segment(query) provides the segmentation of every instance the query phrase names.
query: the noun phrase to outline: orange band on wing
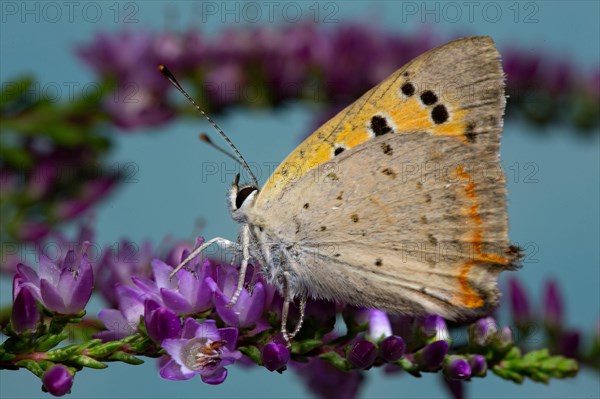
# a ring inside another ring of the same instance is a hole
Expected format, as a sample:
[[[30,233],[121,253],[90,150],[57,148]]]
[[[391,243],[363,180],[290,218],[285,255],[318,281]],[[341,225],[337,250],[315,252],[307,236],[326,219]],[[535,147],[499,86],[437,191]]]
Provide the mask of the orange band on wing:
[[[497,263],[508,264],[510,260],[495,254],[488,254],[483,251],[482,238],[483,234],[482,225],[482,219],[479,210],[480,205],[476,190],[477,185],[473,180],[471,175],[466,171],[461,164],[456,168],[456,172],[459,179],[470,182],[464,188],[465,195],[471,200],[472,204],[468,208],[466,213],[473,225],[473,236],[471,242],[473,246],[473,259],[468,261],[461,267],[458,278],[461,289],[461,292],[457,299],[463,306],[470,308],[477,308],[485,305],[483,300],[470,286],[468,277],[469,273],[474,266],[485,263]]]

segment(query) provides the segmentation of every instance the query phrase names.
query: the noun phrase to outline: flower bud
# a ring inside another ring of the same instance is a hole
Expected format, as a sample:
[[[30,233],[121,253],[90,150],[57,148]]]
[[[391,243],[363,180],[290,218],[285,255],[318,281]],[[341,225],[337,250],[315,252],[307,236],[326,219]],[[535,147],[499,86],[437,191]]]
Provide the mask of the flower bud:
[[[73,377],[67,368],[60,364],[56,364],[47,370],[42,376],[43,390],[55,396],[62,396],[70,392],[70,390],[73,384]]]
[[[261,359],[264,366],[270,371],[274,371],[284,369],[289,361],[290,355],[288,348],[284,345],[280,343],[275,342],[271,342],[264,346],[261,352]]]
[[[380,344],[380,356],[387,362],[394,362],[400,359],[404,355],[405,349],[405,345],[404,341],[401,337],[397,336],[389,336],[383,340]]]
[[[372,342],[365,340],[359,340],[352,346],[351,350],[347,353],[347,358],[354,368],[360,369],[364,369],[371,366],[374,362],[376,358],[377,354],[377,347]]]
[[[443,370],[444,374],[448,379],[453,380],[461,380],[470,378],[471,374],[471,368],[468,361],[464,358],[460,356],[456,356],[452,355],[445,358],[443,366]]]

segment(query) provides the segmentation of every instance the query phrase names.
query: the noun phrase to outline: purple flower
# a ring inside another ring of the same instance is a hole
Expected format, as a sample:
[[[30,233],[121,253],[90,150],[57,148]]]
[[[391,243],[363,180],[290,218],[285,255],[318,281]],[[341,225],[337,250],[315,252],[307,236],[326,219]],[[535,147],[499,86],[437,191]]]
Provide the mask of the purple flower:
[[[354,343],[350,350],[348,352],[346,356],[351,365],[355,368],[360,369],[364,369],[370,367],[374,362],[377,356],[377,347],[372,342],[365,340],[361,339]]]
[[[379,353],[381,358],[382,358],[387,362],[394,362],[400,359],[404,355],[406,346],[403,339],[398,336],[389,336],[383,340],[380,344]]]
[[[431,343],[415,353],[415,360],[416,360],[420,370],[433,372],[438,370],[441,365],[444,358],[448,351],[449,346],[447,342],[443,340],[439,340]]]
[[[162,378],[173,380],[187,380],[199,374],[203,382],[214,385],[222,383],[228,374],[225,367],[241,357],[241,353],[235,350],[238,333],[236,328],[225,328],[217,329],[215,320],[208,320],[200,323],[189,317],[185,322],[180,338],[169,338],[162,341],[162,346],[172,358],[159,370]]]
[[[494,339],[498,330],[496,322],[492,317],[480,318],[477,322],[476,322],[469,326],[468,330],[470,343],[477,346],[485,346]]]
[[[160,344],[165,339],[178,337],[181,330],[181,322],[178,316],[172,311],[161,306],[156,302],[152,300],[146,300],[145,305],[144,320],[146,328],[148,334],[156,343]]]
[[[261,352],[261,359],[263,364],[269,371],[273,371],[285,369],[288,361],[289,361],[290,355],[288,348],[284,345],[278,342],[270,342],[264,346]]]
[[[581,339],[581,335],[579,331],[570,331],[561,334],[558,341],[558,347],[557,352],[565,357],[574,358],[578,358],[578,351]]]
[[[217,312],[223,321],[231,326],[240,327],[244,328],[253,326],[261,317],[265,306],[266,298],[266,294],[264,286],[262,282],[256,282],[251,295],[245,287],[241,293],[235,305],[230,308],[228,306],[231,297],[234,293],[237,286],[239,271],[233,266],[228,265],[217,267],[215,275],[216,281],[210,277],[206,279],[208,285],[214,294],[214,301]]]
[[[60,364],[56,364],[45,371],[42,377],[43,389],[44,391],[48,392],[54,396],[62,396],[70,392],[73,382],[73,376],[66,367]]]
[[[439,316],[435,315],[430,315],[421,320],[420,326],[420,330],[426,340],[432,339],[436,341],[444,340],[450,343],[451,341],[447,327],[444,319]]]
[[[511,309],[513,318],[515,322],[519,325],[523,326],[531,320],[528,300],[524,289],[520,282],[515,278],[511,278],[509,281],[509,293]]]
[[[469,357],[469,364],[471,368],[471,372],[472,376],[483,377],[486,375],[487,369],[487,362],[484,356],[479,354],[474,354]]]
[[[143,294],[131,287],[120,284],[116,284],[115,288],[118,300],[119,309],[103,309],[99,312],[98,317],[104,324],[108,330],[95,334],[95,338],[101,339],[104,341],[111,341],[120,339],[133,334],[137,331],[137,327],[140,321],[140,317],[144,314],[144,302],[146,298]]]
[[[39,313],[35,299],[27,287],[21,287],[21,278],[17,275],[15,275],[13,281],[13,303],[11,319],[13,330],[18,333],[35,330],[39,321]]]
[[[451,380],[461,380],[470,378],[471,374],[471,368],[469,362],[464,358],[456,355],[452,355],[445,358],[443,364],[443,372],[446,377]]]
[[[28,288],[36,299],[42,303],[49,310],[62,314],[76,314],[82,311],[90,298],[93,287],[93,275],[92,266],[84,252],[91,243],[87,242],[83,246],[82,254],[78,255],[72,250],[68,251],[67,255],[60,265],[55,264],[43,255],[40,255],[39,266],[39,274],[29,267],[23,264],[18,265],[18,275],[21,280],[21,285]]]
[[[306,363],[293,362],[292,364],[297,371],[301,378],[305,380],[308,387],[317,397],[332,399],[352,399],[356,397],[364,379],[363,374],[357,370],[345,372],[338,369],[334,366],[318,358],[312,358]]]
[[[379,340],[388,337],[392,336],[392,330],[390,322],[386,313],[380,310],[371,309],[373,310],[369,310],[369,315],[368,319],[369,327],[369,336],[375,340]]]
[[[118,303],[117,292],[115,289],[117,283],[125,285],[132,285],[131,276],[144,277],[150,276],[151,272],[150,264],[154,253],[152,246],[150,242],[144,242],[139,247],[133,242],[129,240],[123,240],[115,245],[104,248],[104,255],[95,269],[96,285],[104,298],[111,306],[116,307]]]
[[[168,278],[174,268],[159,259],[152,260],[153,280],[141,277],[133,277],[132,280],[139,290],[143,293],[146,298],[151,298],[180,315],[193,314],[203,312],[211,308],[213,295],[207,280],[212,277],[214,268],[210,261],[205,261],[200,267],[198,256],[184,268],[177,272],[173,279]],[[188,251],[183,251],[182,260],[188,256]]]
[[[561,296],[556,281],[552,280],[547,282],[544,291],[544,319],[548,327],[555,328],[560,328],[563,320],[563,308]]]

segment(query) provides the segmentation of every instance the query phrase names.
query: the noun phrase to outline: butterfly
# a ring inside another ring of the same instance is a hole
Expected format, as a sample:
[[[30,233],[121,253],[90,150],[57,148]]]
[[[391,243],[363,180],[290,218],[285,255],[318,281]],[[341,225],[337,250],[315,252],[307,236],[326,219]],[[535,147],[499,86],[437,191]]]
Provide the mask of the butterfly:
[[[509,244],[506,205],[505,177],[498,157],[505,105],[504,76],[498,51],[490,37],[469,37],[445,44],[419,56],[381,82],[314,132],[283,161],[261,189],[256,183],[240,185],[238,175],[229,191],[230,216],[241,225],[238,242],[215,238],[198,247],[173,273],[214,243],[241,252],[240,281],[229,305],[236,303],[241,292],[248,263],[252,258],[258,261],[268,282],[276,287],[283,297],[281,332],[287,342],[301,329],[306,298],[318,298],[408,315],[436,314],[448,319],[457,320],[485,314],[499,302],[497,279],[500,272],[518,267],[519,249]],[[286,329],[289,306],[297,297],[300,301],[300,318],[293,332]],[[163,72],[174,85],[179,85],[170,72],[162,66]]]

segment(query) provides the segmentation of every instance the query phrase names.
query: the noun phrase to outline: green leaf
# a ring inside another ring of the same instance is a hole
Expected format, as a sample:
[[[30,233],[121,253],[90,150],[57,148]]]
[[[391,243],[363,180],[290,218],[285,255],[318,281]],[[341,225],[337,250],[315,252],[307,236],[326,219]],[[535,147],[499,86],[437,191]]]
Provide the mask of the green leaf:
[[[71,358],[71,361],[80,366],[85,367],[97,369],[102,369],[108,367],[107,365],[92,358],[85,355],[80,355],[75,357]]]
[[[87,350],[87,354],[95,358],[102,358],[107,356],[113,352],[119,349],[123,346],[122,343],[117,341],[118,342],[110,342],[100,345],[94,347]]]
[[[116,361],[120,361],[128,364],[135,365],[139,365],[144,363],[144,361],[128,353],[120,351],[119,351],[112,353],[107,359],[107,360]]]
[[[50,334],[40,337],[37,341],[35,345],[36,351],[42,352],[46,352],[53,348],[57,345],[64,340],[68,338],[68,334],[63,332],[56,334]]]
[[[238,350],[250,358],[256,363],[260,365],[262,364],[261,355],[261,353],[259,349],[255,346],[244,346],[236,348],[238,349]]]
[[[313,339],[308,339],[303,341],[293,341],[291,349],[291,353],[296,354],[304,354],[310,351],[320,347],[324,344],[321,340]]]
[[[46,358],[49,360],[58,362],[67,360],[75,353],[79,351],[80,349],[79,345],[70,345],[65,347],[52,350],[46,353]]]
[[[37,362],[31,359],[25,359],[15,363],[17,366],[25,368],[40,378],[42,377],[44,371],[43,370]]]
[[[511,380],[516,383],[520,384],[523,382],[524,378],[521,374],[515,372],[497,365],[492,368],[492,371],[501,378],[509,380]]]
[[[31,87],[33,83],[33,78],[30,76],[26,76],[15,79],[14,81],[4,81],[2,85],[2,90],[0,93],[0,105],[4,105],[17,100],[25,94]]]
[[[402,358],[395,363],[412,375],[419,378],[421,377],[421,373],[420,372],[417,364],[410,361],[410,360],[406,358]]]
[[[345,357],[343,357],[336,352],[330,351],[319,355],[319,359],[320,358],[326,361],[334,366],[340,370],[348,372],[352,370],[352,367]]]

